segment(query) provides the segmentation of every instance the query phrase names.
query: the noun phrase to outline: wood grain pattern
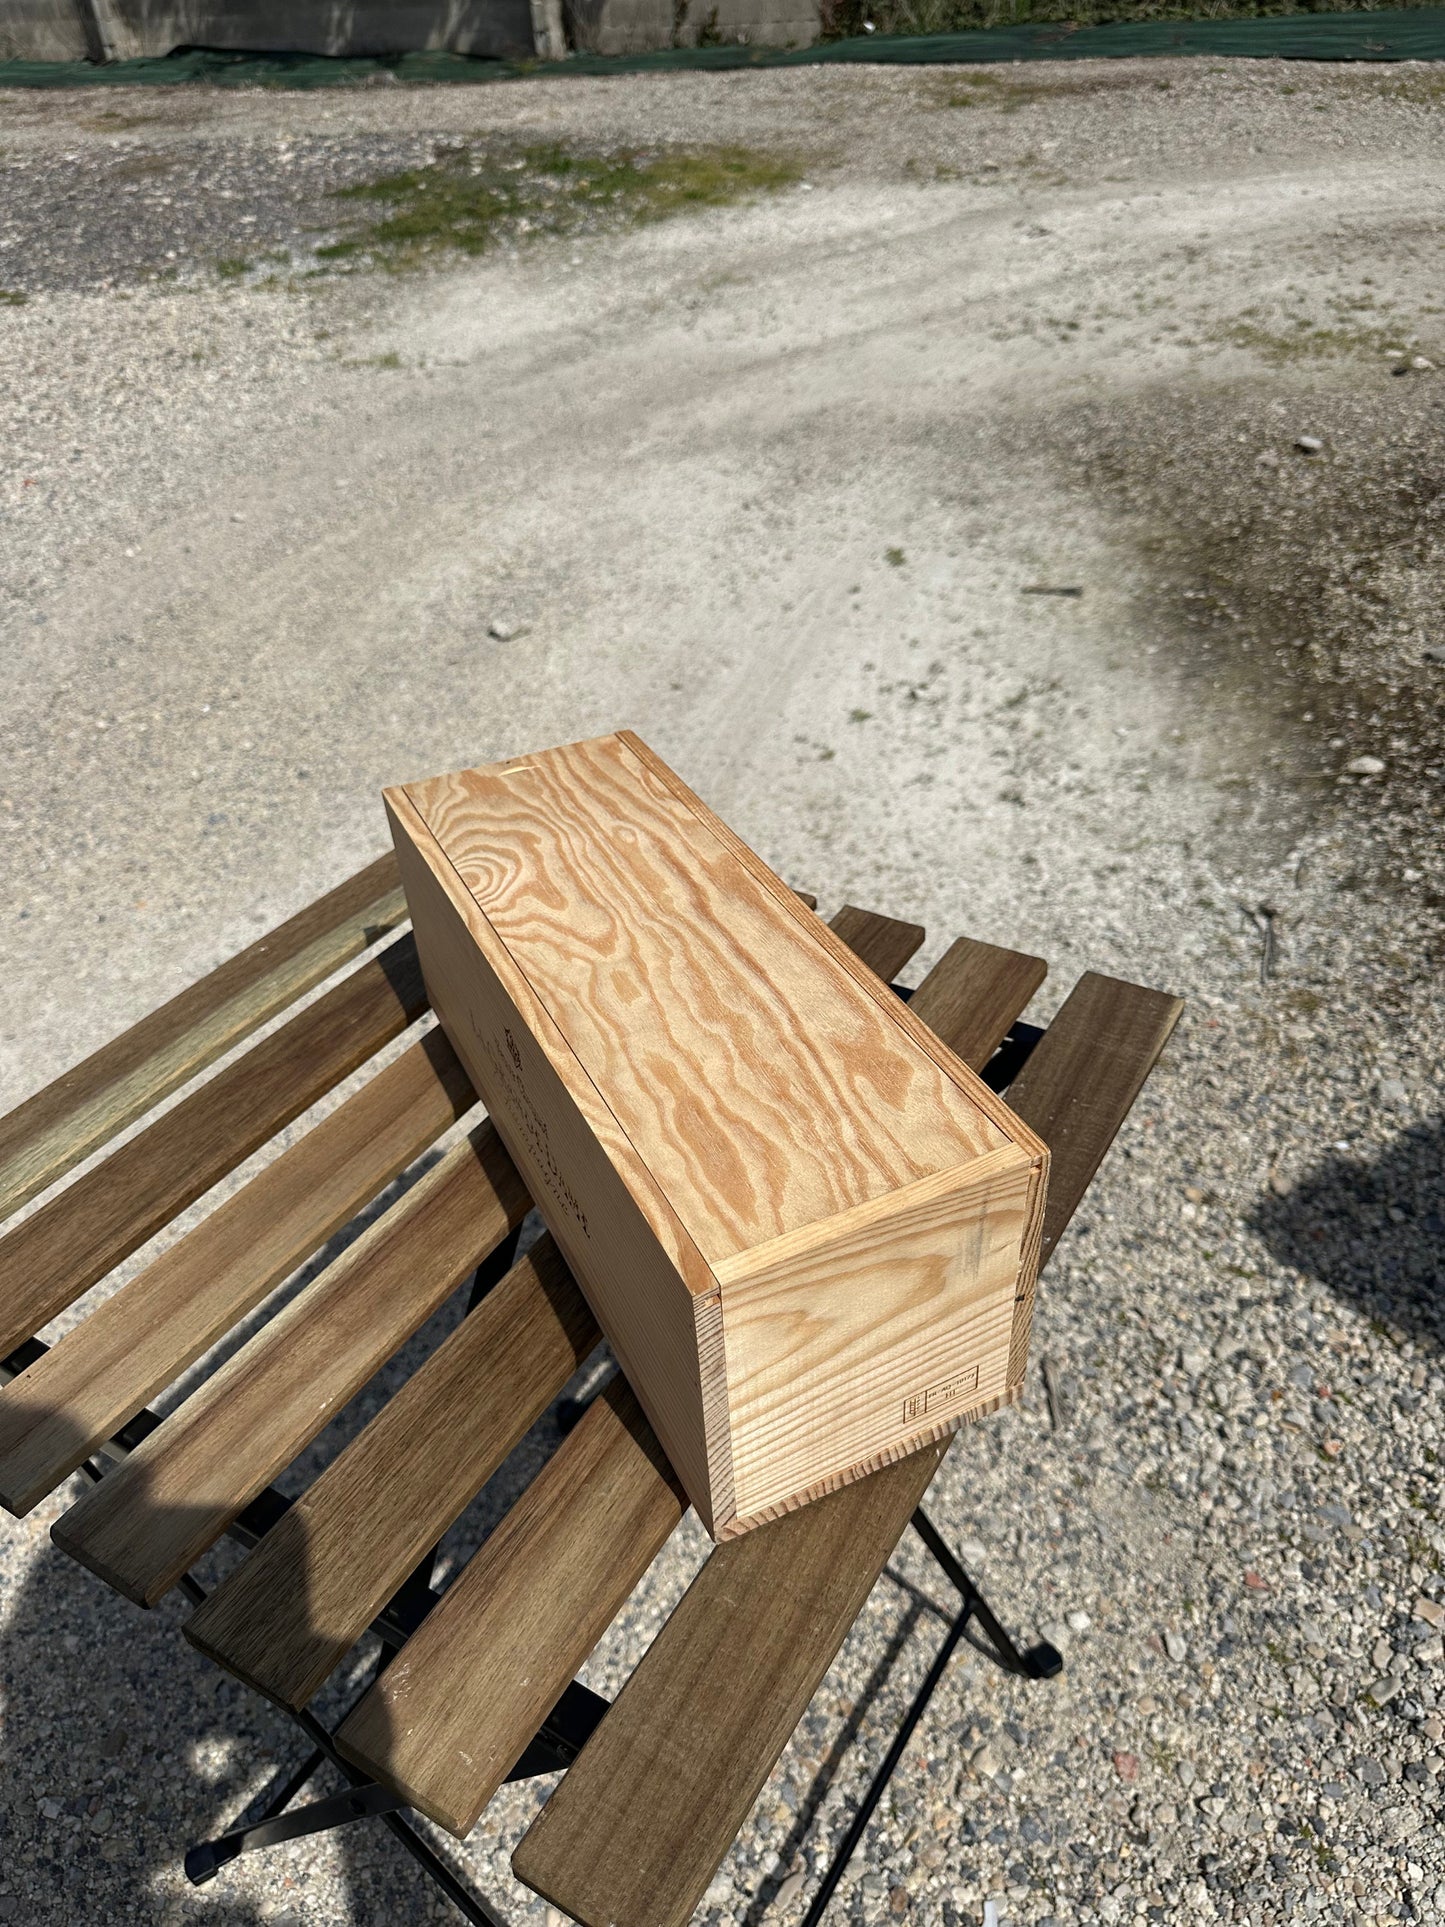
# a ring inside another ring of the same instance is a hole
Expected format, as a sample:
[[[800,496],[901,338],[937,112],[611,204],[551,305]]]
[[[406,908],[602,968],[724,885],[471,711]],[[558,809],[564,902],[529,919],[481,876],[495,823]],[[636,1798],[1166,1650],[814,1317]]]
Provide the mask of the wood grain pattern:
[[[625,733],[389,792],[387,800],[433,1004],[515,1157],[704,1521],[717,1536],[907,1452],[935,1429],[908,1424],[934,1359],[907,1360],[924,1275],[934,1278],[934,1310],[963,1311],[961,1292],[937,1284],[950,1234],[959,1264],[988,1253],[987,1292],[1011,1237],[1014,1269],[1034,1251],[1046,1152],[852,951],[844,936],[891,974],[922,937],[921,930],[850,908],[831,932],[635,739]],[[881,1216],[865,1249],[848,1214],[872,1206],[907,1216],[914,1187],[947,1174],[956,1217],[950,1232],[930,1204],[930,1255],[905,1222],[908,1253],[890,1270]],[[729,1342],[729,1301],[743,1309],[747,1254],[769,1251],[768,1315],[751,1319],[746,1346]],[[796,1258],[837,1312],[784,1298],[780,1268]],[[857,1311],[871,1314],[874,1342],[855,1331],[847,1357],[830,1348]],[[832,1248],[830,1263],[811,1265],[789,1241],[813,1232]],[[682,1325],[685,1295],[711,1302],[726,1272],[720,1322],[706,1302]],[[757,1419],[742,1476],[736,1413]],[[779,1396],[764,1412],[753,1379]],[[711,1347],[686,1369],[687,1343]]]
[[[484,1124],[450,1152],[328,1269],[285,1307],[128,1458],[56,1522],[51,1535],[62,1548],[136,1603],[152,1605],[326,1423],[526,1213],[531,1202],[492,1128]]]
[[[8,1216],[244,1037],[401,922],[406,913],[393,856],[390,852],[217,968],[0,1119],[0,1219]]]
[[[727,825],[720,820],[632,731],[622,730],[617,737],[642,762],[657,783],[685,805],[760,887],[780,906],[791,921],[802,926],[912,1044],[957,1083],[1009,1141],[1027,1144],[1034,1137],[1005,1103],[971,1073],[975,1066],[961,1064],[959,1054],[943,1041],[943,1034],[919,1019],[910,1004],[902,1003],[829,927],[805,918],[797,897]]]
[[[493,935],[562,1030],[569,1050],[641,1155],[654,1182],[709,1264],[1000,1147],[1009,1138],[954,1076],[902,1044],[898,1014],[832,966],[819,923],[781,883],[766,891],[715,834],[615,736],[408,787],[407,793],[479,907]]]
[[[614,1379],[338,1733],[342,1752],[456,1835],[464,1837],[680,1519],[686,1500],[626,1383]]]
[[[0,1358],[8,1354],[271,1137],[422,1014],[427,1002],[410,934],[365,964],[90,1170],[0,1239],[0,1277],[5,1283],[0,1309]]]
[[[0,1393],[0,1503],[21,1516],[263,1299],[267,1293],[374,1197],[476,1101],[470,1083],[439,1029],[412,1047],[88,1316]]]
[[[297,1708],[310,1699],[407,1576],[467,1506],[599,1341],[598,1328],[550,1238],[544,1236],[462,1323],[188,1621],[185,1636],[200,1650],[278,1703]]]
[[[719,1268],[731,1408],[732,1463],[738,1531],[769,1517],[803,1492],[810,1498],[908,1454],[927,1435],[956,1427],[1006,1392],[1021,1250],[1034,1172],[1008,1148],[959,1172],[943,1173],[774,1242]]]
[[[720,1320],[707,1325],[707,1305],[716,1306],[717,1288],[695,1248],[675,1219],[657,1220],[667,1241],[653,1235],[622,1172],[635,1180],[640,1169],[632,1148],[603,1109],[587,1119],[572,1104],[537,1034],[550,1021],[519,979],[506,996],[477,965],[474,934],[465,911],[440,885],[422,853],[427,833],[418,818],[397,844],[409,902],[428,930],[426,973],[434,1005],[446,1018],[454,1044],[478,1089],[489,1089],[492,1119],[533,1197],[546,1203],[546,1220],[657,1431],[711,1530],[716,1500],[730,1490],[725,1444],[711,1456],[696,1414],[707,1405],[706,1385],[726,1392]],[[677,1274],[710,1290],[705,1298],[677,1287]],[[387,800],[400,819],[411,809],[404,798]],[[528,1022],[517,1023],[510,999],[526,1007]]]
[[[926,934],[924,927],[895,919],[850,904],[843,907],[830,921],[830,928],[852,952],[886,984],[890,984],[922,945]]]
[[[684,1927],[948,1449],[943,1441],[768,1528],[717,1548],[512,1858],[518,1877],[586,1927]],[[1126,1059],[1134,1069],[1116,1082],[1119,1091],[1154,1060],[1171,1020],[1153,992],[1104,999],[1106,1029],[1092,1051],[1071,1022],[1053,1072],[1047,1065],[1020,1100],[1021,1114],[1038,1129],[1048,1115],[1073,1115],[1073,1097],[1110,1075],[1110,1059]],[[1121,1118],[1115,1101],[1079,1116],[1070,1179],[1054,1217],[1055,1239],[1082,1194],[1076,1174],[1096,1168]],[[972,1040],[979,1059],[999,1041],[982,1030]]]

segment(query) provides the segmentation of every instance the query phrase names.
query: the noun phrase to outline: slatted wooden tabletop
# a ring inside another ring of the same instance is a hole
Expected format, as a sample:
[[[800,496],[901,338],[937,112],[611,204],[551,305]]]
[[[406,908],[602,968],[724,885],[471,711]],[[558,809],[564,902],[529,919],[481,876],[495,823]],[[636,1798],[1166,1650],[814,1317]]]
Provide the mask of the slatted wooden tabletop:
[[[475,1106],[469,1083],[440,1032],[427,1032],[52,1345],[34,1342],[49,1322],[293,1119],[425,1017],[426,1003],[392,860],[381,859],[0,1120],[0,1211],[15,1212],[193,1078],[194,1090],[1,1236],[0,1503],[21,1516],[130,1424],[134,1449],[56,1521],[55,1541],[127,1597],[148,1605],[166,1593],[469,1275],[517,1230],[531,1203],[495,1134],[482,1119],[157,1425],[143,1410]],[[578,1921],[627,1927],[680,1927],[689,1919],[947,1450],[945,1442],[716,1550],[515,1851],[517,1876]],[[188,1622],[186,1635],[211,1658],[285,1707],[303,1708],[596,1346],[597,1326],[550,1240],[543,1236],[290,1508]],[[614,1379],[347,1719],[337,1737],[345,1757],[456,1835],[467,1833],[680,1521],[686,1501],[628,1387]],[[1088,973],[1030,1053],[1005,1041],[1045,977],[1042,960],[960,937],[912,994],[912,1010],[976,1069],[1023,1061],[1008,1100],[1053,1152],[1044,1255],[1056,1244],[1178,1018],[1178,999]],[[920,926],[847,906],[832,928],[888,982],[924,942]],[[200,1075],[229,1049],[335,974],[321,996],[211,1077]]]

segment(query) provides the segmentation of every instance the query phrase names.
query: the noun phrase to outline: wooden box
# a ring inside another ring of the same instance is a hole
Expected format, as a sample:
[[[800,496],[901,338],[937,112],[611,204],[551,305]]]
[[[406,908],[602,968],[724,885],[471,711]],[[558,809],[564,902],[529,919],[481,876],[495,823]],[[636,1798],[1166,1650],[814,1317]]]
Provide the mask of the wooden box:
[[[898,1458],[1017,1395],[1037,1256],[1048,1155],[1039,1141],[633,733],[625,732],[387,791],[386,800],[430,999],[704,1522],[716,1538],[730,1537]]]

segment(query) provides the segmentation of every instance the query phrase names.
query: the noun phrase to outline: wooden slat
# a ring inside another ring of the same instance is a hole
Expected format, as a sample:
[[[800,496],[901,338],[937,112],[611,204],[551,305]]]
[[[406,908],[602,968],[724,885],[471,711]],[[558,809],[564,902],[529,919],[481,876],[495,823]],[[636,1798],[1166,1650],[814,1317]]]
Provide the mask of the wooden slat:
[[[428,1005],[412,938],[408,934],[365,964],[58,1194],[0,1241],[0,1358],[7,1355],[230,1171],[423,1013]]]
[[[886,983],[891,983],[923,943],[926,933],[922,926],[902,921],[851,905],[845,905],[830,921],[830,928]]]
[[[407,914],[393,855],[388,853],[198,981],[0,1119],[0,1219],[7,1216],[267,1020],[396,926]]]
[[[912,999],[911,1010],[974,1067],[981,1069],[1045,979],[1048,967],[1042,959],[964,937],[955,942]]]
[[[450,1293],[525,1215],[530,1201],[489,1123],[448,1154],[324,1273],[295,1298],[122,1463],[56,1523],[55,1542],[126,1596],[152,1605]]]
[[[218,1587],[185,1627],[186,1636],[199,1649],[280,1704],[297,1708],[309,1700],[402,1582],[466,1507],[599,1341],[598,1328],[549,1236],[544,1236],[279,1521],[245,1562]]]
[[[751,1808],[944,1455],[946,1443],[933,1446],[751,1534],[717,1547],[581,1754],[514,1851],[511,1864],[518,1878],[587,1927],[684,1927]]]
[[[1051,1164],[1043,1227],[1042,1262],[1046,1262],[1097,1171],[1103,1157],[1178,1022],[1184,1003],[1172,995],[1091,972],[1081,977],[1007,1093],[1009,1101],[1037,1129],[1051,1149]],[[1016,1326],[1010,1378],[1023,1374],[1032,1308],[1032,1288]]]
[[[91,1314],[0,1393],[0,1503],[21,1516],[265,1297],[267,1293],[379,1192],[476,1101],[469,1082],[440,1029],[413,1046]]]
[[[1051,1149],[1051,1168],[1043,1231],[1045,1258],[1049,1255],[1092,1180],[1103,1157],[1173,1031],[1184,1006],[1178,997],[1091,972],[1083,974],[1007,1093],[1009,1103],[1031,1122]]]
[[[943,1442],[752,1535],[718,1547],[512,1858],[518,1877],[588,1927],[684,1927],[948,1449]],[[1051,1198],[1055,1241],[1178,1017],[1178,1001],[1109,980],[1089,979],[1072,996],[1034,1053],[1035,1073],[1019,1099],[1023,1116],[1044,1135],[1048,1118],[1071,1120],[1072,1149],[1055,1163]],[[1102,1085],[1111,1095],[1094,1104],[1081,1095]]]
[[[341,1751],[459,1837],[466,1834],[679,1521],[687,1501],[631,1391],[619,1377],[598,1400],[338,1733]]]

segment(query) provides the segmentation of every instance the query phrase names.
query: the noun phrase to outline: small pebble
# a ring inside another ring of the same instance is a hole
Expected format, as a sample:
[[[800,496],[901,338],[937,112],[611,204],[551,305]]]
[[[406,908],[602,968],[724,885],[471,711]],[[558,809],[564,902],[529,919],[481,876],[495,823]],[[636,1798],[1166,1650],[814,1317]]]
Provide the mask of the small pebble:
[[[1321,453],[1324,447],[1323,441],[1316,437],[1309,435],[1300,435],[1295,440],[1294,446],[1300,452],[1312,456]]]
[[[1347,773],[1357,776],[1378,776],[1384,774],[1387,766],[1383,759],[1369,754],[1354,757],[1346,766]]]

